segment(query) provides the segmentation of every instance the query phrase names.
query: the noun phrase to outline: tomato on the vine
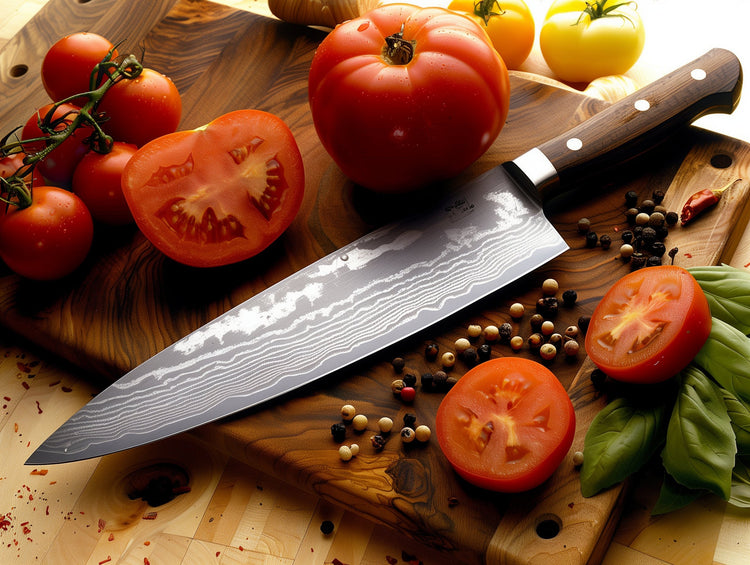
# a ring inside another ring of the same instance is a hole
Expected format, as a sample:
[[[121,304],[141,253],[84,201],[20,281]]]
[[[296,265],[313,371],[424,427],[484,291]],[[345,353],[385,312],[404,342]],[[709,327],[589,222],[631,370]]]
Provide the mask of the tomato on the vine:
[[[162,252],[178,262],[197,267],[219,266],[244,260],[264,250],[288,228],[300,208],[304,191],[304,174],[302,158],[292,132],[279,117],[257,110],[238,110],[219,117],[203,127],[162,136],[140,148],[126,165],[122,181],[123,192],[137,224],[145,236]]]
[[[60,187],[41,186],[33,189],[32,205],[24,208],[10,206],[0,220],[0,256],[11,270],[26,278],[40,280],[51,280],[63,277],[71,273],[85,260],[93,241],[93,220],[83,201],[74,194]]]
[[[109,40],[97,34],[88,32],[78,32],[63,37],[50,47],[43,60],[41,70],[41,77],[43,86],[52,100],[56,102],[90,90],[90,76],[95,66],[99,63],[112,51],[111,59],[117,57],[117,51]],[[85,99],[78,98],[70,101],[80,105],[84,103]]]
[[[532,13],[527,4],[522,0],[452,0],[448,7],[449,9],[470,14],[488,34],[495,48],[501,56],[509,69],[518,69],[528,57],[532,49],[535,38],[535,25]]]
[[[482,155],[493,143],[505,122],[509,105],[509,82],[507,68],[479,24],[468,17],[443,8],[424,8],[403,4],[387,4],[338,26],[328,34],[316,51],[309,74],[309,98],[314,124],[322,144],[345,175],[356,183],[374,190],[388,192],[408,191],[457,175]]]
[[[598,304],[591,318],[586,335],[585,345],[588,356],[606,375],[621,381],[637,383],[654,383],[669,379],[689,364],[708,338],[711,329],[712,319],[708,302],[698,283],[687,270],[677,266],[666,265],[643,268],[622,277],[611,287]]]
[[[91,134],[93,130],[90,126],[82,126],[77,129],[57,147],[38,163],[36,171],[44,177],[48,183],[66,188],[70,188],[74,169],[89,149],[85,141]],[[30,140],[48,136],[41,131],[38,124],[52,108],[52,103],[41,108],[29,118],[22,131],[22,140]],[[74,115],[81,109],[74,105],[65,103],[60,105],[54,112],[52,119],[56,123],[54,131],[62,131],[73,121]],[[23,144],[24,150],[29,154],[37,153],[45,148],[46,144],[44,140],[29,141]]]
[[[462,376],[441,401],[436,418],[436,433],[441,450],[457,473],[468,482],[485,489],[503,492],[518,492],[528,490],[540,485],[554,473],[571,447],[575,431],[575,411],[569,396],[560,382],[550,370],[540,363],[528,359],[513,357],[501,357],[480,364]]]
[[[150,68],[144,68],[139,76],[134,79],[120,80],[110,87],[99,104],[98,110],[103,116],[102,129],[116,140],[140,146],[160,136],[175,132],[181,119],[182,103],[178,90],[170,78]]]
[[[84,202],[95,220],[108,225],[125,225],[133,222],[133,218],[122,191],[121,181],[123,170],[130,159],[137,151],[137,146],[115,141],[109,153],[102,154],[92,151],[86,154],[77,166],[74,172],[72,182],[72,189]]]

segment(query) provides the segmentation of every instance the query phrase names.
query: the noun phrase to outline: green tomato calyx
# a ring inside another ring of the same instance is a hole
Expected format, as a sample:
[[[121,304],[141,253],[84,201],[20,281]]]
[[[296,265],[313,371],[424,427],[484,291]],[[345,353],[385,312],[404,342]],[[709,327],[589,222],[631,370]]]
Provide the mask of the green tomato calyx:
[[[480,18],[484,21],[485,25],[489,25],[489,22],[492,17],[501,16],[506,13],[501,7],[498,0],[475,0],[474,5],[474,15]],[[498,10],[494,10],[496,6]]]
[[[626,15],[622,13],[612,13],[620,8],[629,5],[636,3],[632,1],[622,2],[607,6],[608,0],[595,0],[592,2],[586,1],[586,7],[581,13],[575,25],[578,25],[587,14],[592,21],[600,18],[609,17],[618,17],[627,21],[635,27],[635,23]]]
[[[404,39],[404,24],[402,23],[400,31],[385,38],[386,44],[383,49],[383,58],[391,65],[406,65],[411,61],[414,55],[415,41]]]

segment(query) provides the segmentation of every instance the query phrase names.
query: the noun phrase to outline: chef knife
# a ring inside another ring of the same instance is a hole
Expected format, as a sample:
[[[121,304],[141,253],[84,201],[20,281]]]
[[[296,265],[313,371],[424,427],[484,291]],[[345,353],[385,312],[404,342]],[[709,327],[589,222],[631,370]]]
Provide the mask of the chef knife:
[[[314,263],[242,303],[143,362],[95,397],[40,445],[25,463],[31,465],[63,463],[99,456],[159,440],[247,409],[296,389],[411,336],[541,266],[567,249],[567,245],[544,215],[541,202],[573,186],[585,173],[617,164],[644,151],[704,114],[733,111],[739,101],[742,73],[740,63],[730,51],[716,49],[607,108],[571,130],[470,181],[440,205],[415,217],[382,227]]]

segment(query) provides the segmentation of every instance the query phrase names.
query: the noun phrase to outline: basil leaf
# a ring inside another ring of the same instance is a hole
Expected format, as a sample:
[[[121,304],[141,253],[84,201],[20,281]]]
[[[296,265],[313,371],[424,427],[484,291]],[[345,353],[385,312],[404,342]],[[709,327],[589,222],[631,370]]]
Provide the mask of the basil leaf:
[[[707,492],[702,490],[689,489],[679,484],[666,472],[660,491],[659,496],[650,514],[655,515],[665,514],[677,510],[686,506]]]
[[[746,334],[750,332],[750,271],[723,264],[719,266],[698,266],[687,269],[700,285],[707,299],[712,315],[725,321]]]
[[[726,501],[729,497],[736,451],[735,438],[726,406],[717,385],[694,365],[690,365],[680,373],[680,387],[669,422],[666,441],[662,454],[663,467],[680,484],[690,489],[703,489],[711,491]]]
[[[719,390],[724,400],[734,433],[738,456],[750,456],[750,409],[743,403],[736,398],[733,394],[720,386]]]
[[[692,361],[699,366],[723,387],[733,394],[740,401],[750,407],[750,339],[739,330],[717,318],[713,318],[711,332],[706,342]]]
[[[738,457],[733,472],[733,476],[731,492],[729,503],[735,506],[745,508],[750,507],[750,470],[747,463],[742,459]]]
[[[580,475],[582,495],[586,497],[593,496],[602,490],[620,482],[641,468],[653,455],[664,442],[669,413],[668,403],[661,402],[644,405],[635,401],[629,397],[620,397],[611,402],[599,412],[592,422],[584,440],[584,459]]]

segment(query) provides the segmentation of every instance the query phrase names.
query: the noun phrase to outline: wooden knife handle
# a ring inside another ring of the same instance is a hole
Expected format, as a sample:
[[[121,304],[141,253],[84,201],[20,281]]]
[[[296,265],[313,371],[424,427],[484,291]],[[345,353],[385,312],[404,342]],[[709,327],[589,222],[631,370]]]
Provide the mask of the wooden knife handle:
[[[565,133],[541,145],[537,148],[549,161],[558,175],[536,183],[543,200],[549,199],[592,172],[619,165],[666,140],[669,136],[701,116],[711,113],[732,113],[739,101],[742,83],[742,71],[740,62],[732,52],[721,49],[713,49],[697,59],[617,102]]]

